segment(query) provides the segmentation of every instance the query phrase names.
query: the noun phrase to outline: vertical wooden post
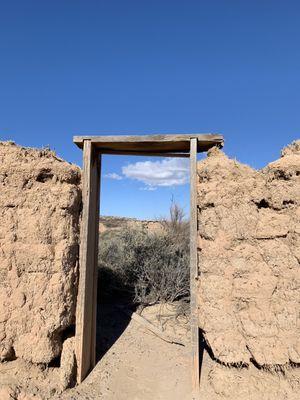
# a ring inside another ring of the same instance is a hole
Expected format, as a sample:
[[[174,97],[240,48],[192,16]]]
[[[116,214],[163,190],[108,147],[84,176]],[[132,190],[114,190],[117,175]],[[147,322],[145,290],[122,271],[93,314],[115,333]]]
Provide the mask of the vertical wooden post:
[[[190,290],[191,334],[192,358],[192,400],[199,400],[200,389],[199,385],[200,381],[199,348],[199,333],[198,320],[197,297],[197,280],[198,276],[197,253],[197,138],[192,138],[190,142]]]
[[[81,226],[80,245],[79,279],[76,316],[76,324],[75,347],[77,366],[77,382],[81,383],[85,378],[95,364],[96,322],[97,290],[97,268],[98,246],[99,214],[100,167],[100,159],[94,146],[90,140],[84,140],[83,153],[82,197],[83,206]]]

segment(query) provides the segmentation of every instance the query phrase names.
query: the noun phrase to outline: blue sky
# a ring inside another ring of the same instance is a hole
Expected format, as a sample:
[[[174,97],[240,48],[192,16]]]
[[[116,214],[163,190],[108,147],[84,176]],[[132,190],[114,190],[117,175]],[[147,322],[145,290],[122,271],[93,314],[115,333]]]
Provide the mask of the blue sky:
[[[23,145],[38,147],[48,145],[69,161],[81,164],[81,151],[72,144],[72,136],[79,134],[117,134],[214,132],[224,134],[226,142],[225,151],[232,157],[258,168],[278,157],[280,149],[286,144],[300,137],[300,1],[256,0],[213,0],[207,1],[147,0],[28,0],[8,1],[0,0],[0,138],[13,140]],[[172,178],[177,179],[179,173],[182,185],[162,186],[163,180],[154,181],[150,184],[146,165],[131,165],[138,162],[163,160],[104,156],[103,175],[118,174],[122,179],[102,178],[101,214],[152,218],[166,213],[172,196],[188,210],[189,197],[188,185],[184,183],[184,165],[150,165],[150,170],[156,170],[155,180],[162,169],[167,170]]]

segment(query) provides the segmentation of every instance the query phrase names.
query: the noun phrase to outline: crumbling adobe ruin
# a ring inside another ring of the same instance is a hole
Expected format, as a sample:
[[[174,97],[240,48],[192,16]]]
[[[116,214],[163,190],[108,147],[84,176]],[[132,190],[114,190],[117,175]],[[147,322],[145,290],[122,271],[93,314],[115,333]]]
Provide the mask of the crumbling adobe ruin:
[[[67,340],[68,334],[75,322],[75,311],[77,290],[79,234],[79,219],[81,204],[80,169],[56,157],[54,153],[48,150],[38,150],[20,147],[8,142],[0,142],[0,361],[18,360],[26,365],[51,365],[61,354],[64,345],[72,353],[71,339]],[[61,371],[61,386],[67,386],[69,377],[64,377],[65,371]],[[64,354],[61,361],[62,365],[70,355]]]
[[[199,308],[199,323],[207,348],[215,362],[209,377],[217,395],[237,399],[239,394],[244,398],[270,398],[263,396],[282,395],[276,398],[298,398],[300,387],[300,321],[299,317],[300,293],[300,140],[283,149],[281,158],[259,171],[230,159],[221,151],[215,148],[210,151],[206,159],[198,163],[198,262],[200,275],[198,296]],[[269,375],[261,375],[261,371],[278,372],[286,378],[271,383]],[[255,370],[260,373],[260,381],[255,374]]]
[[[201,385],[209,385],[211,392],[209,400],[230,399],[298,399],[300,387],[300,327],[299,323],[300,281],[299,267],[300,255],[300,140],[283,150],[281,158],[259,171],[229,159],[217,148],[212,149],[205,160],[198,163],[198,254],[200,278],[198,284],[199,324],[209,356],[207,376],[202,376]],[[26,400],[51,398],[74,382],[75,365],[73,341],[78,273],[79,226],[81,206],[80,169],[60,159],[52,151],[23,148],[10,143],[0,143],[0,392],[0,399]]]

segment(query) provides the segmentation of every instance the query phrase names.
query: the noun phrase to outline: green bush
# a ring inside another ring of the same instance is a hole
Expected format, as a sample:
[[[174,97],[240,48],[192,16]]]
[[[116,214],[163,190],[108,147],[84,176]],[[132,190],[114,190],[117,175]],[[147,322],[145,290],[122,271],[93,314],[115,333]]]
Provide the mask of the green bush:
[[[183,214],[179,207],[173,204],[170,211],[170,218],[160,221],[163,228],[155,232],[150,232],[145,229],[127,228],[121,231],[107,232],[100,238],[99,247],[99,265],[105,278],[105,291],[122,290],[132,295],[134,303],[145,305],[154,304],[160,302],[170,302],[189,299],[189,243],[188,224],[183,218]],[[100,283],[101,281],[101,270],[100,272]]]

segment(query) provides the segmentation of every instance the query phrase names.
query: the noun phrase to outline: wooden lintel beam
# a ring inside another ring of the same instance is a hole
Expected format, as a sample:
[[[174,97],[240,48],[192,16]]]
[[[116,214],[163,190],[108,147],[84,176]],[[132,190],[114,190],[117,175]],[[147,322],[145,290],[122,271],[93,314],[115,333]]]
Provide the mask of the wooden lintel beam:
[[[148,152],[141,152],[135,151],[137,152],[132,151],[130,152],[120,151],[116,151],[102,150],[100,147],[98,150],[99,154],[108,155],[113,155],[134,156],[155,157],[161,157],[182,158],[189,158],[191,154],[187,153],[168,153],[170,152],[165,153],[161,152],[162,153]]]
[[[169,134],[163,135],[159,134],[149,135],[136,135],[132,136],[122,135],[117,135],[85,136],[73,136],[73,142],[77,144],[82,144],[84,140],[91,140],[91,142],[100,144],[109,142],[112,143],[129,143],[162,142],[183,142],[181,141],[189,142],[193,138],[197,138],[198,142],[203,142],[212,141],[218,143],[222,143],[224,139],[222,135],[216,134],[205,133],[205,134],[196,133],[194,134]]]
[[[201,152],[209,150],[211,147],[216,146],[222,147],[224,140],[222,135],[214,134],[170,134],[168,135],[151,135],[129,136],[122,135],[112,136],[76,136],[72,139],[78,147],[82,148],[85,140],[90,140],[101,152],[108,151],[117,154],[121,152],[129,153],[133,152],[135,155],[147,153],[188,153],[189,151],[190,140],[194,138],[197,139],[197,152]]]

